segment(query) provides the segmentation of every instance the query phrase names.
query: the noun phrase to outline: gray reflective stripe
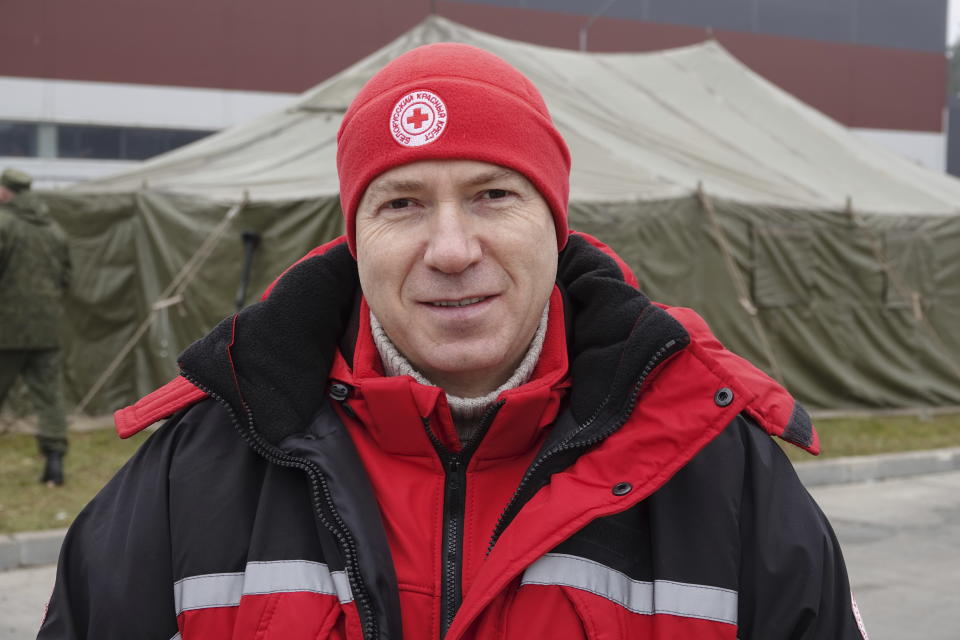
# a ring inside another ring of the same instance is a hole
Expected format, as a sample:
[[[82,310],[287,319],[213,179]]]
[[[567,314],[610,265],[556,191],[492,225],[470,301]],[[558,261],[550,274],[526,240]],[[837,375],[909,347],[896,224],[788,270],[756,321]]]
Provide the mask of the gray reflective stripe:
[[[242,595],[244,573],[233,573],[212,574],[188,577],[179,581],[174,584],[174,591],[176,614],[179,615],[184,611],[195,609],[225,606],[238,606]]]
[[[547,554],[527,568],[520,583],[525,584],[566,586],[591,592],[614,602],[635,613],[644,615],[665,614],[716,621],[735,625],[737,621],[738,595],[736,591],[715,587],[661,580],[652,582],[636,581],[617,571],[599,563],[575,556],[563,554]]]
[[[346,573],[342,571],[330,572],[326,564],[298,560],[293,561],[253,562],[247,564],[243,591],[244,595],[275,593],[289,591],[305,591],[322,594],[336,595],[342,604],[353,600]]]
[[[174,586],[175,605],[177,615],[185,611],[204,608],[238,606],[243,595],[255,595],[286,592],[309,592],[337,596],[341,604],[352,601],[352,594],[345,571],[330,572],[326,564],[300,560],[289,561],[253,562],[247,564],[245,572],[210,574],[189,577],[176,582]]]
[[[172,636],[170,640],[181,640],[181,635],[179,631],[173,636]]]

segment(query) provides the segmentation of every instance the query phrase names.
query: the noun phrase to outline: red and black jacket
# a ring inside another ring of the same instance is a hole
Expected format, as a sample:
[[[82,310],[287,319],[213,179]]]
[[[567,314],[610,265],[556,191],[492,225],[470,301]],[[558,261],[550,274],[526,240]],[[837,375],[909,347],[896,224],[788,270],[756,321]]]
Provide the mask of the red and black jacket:
[[[819,445],[807,415],[780,386],[717,343],[701,320],[688,310],[660,308],[637,291],[623,267],[586,237],[573,235],[561,256],[544,352],[529,383],[501,395],[472,442],[458,443],[441,390],[382,375],[369,332],[354,262],[341,242],[319,249],[284,273],[266,299],[224,322],[182,354],[180,378],[116,416],[123,435],[176,411],[82,513],[65,538],[57,582],[40,638],[465,638],[836,639],[861,638],[844,567],[833,532],[769,434],[779,435],[815,452]]]

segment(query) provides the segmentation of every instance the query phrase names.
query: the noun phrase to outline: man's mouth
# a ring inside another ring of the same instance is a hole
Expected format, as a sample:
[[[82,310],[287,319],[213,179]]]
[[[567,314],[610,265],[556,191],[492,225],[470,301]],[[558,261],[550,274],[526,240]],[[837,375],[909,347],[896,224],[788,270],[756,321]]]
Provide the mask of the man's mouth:
[[[466,306],[480,302],[486,299],[486,296],[479,296],[481,297],[466,298],[458,300],[452,300],[436,301],[430,302],[431,306],[444,307],[461,307]]]

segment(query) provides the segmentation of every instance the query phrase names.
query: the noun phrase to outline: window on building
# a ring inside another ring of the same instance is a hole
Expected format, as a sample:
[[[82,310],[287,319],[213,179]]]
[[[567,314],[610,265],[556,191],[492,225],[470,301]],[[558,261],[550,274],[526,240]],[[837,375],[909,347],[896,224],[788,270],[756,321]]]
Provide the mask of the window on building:
[[[185,145],[205,137],[212,132],[206,131],[194,131],[144,128],[136,129],[123,129],[121,140],[121,155],[122,159],[141,160],[146,159]]]
[[[25,157],[54,157],[76,159],[122,160],[144,160],[194,142],[215,132],[207,130],[189,130],[139,127],[124,127],[5,121],[0,121],[0,156]],[[47,141],[41,150],[41,140]]]
[[[94,159],[121,159],[121,128],[117,127],[74,125],[57,125],[57,156],[63,158]]]
[[[25,157],[37,157],[38,124],[34,123],[18,122],[0,122],[0,156]]]
[[[57,125],[57,156],[64,158],[143,160],[180,147],[205,137],[214,132],[208,131],[78,125]]]

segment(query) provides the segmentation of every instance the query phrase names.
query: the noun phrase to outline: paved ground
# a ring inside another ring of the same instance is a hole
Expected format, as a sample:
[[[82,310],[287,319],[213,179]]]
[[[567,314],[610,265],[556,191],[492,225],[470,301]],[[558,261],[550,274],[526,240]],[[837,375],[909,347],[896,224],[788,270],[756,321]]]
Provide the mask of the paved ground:
[[[50,566],[0,572],[0,640],[23,640],[35,637],[43,615],[43,611],[51,590],[55,575],[55,567]]]
[[[831,520],[843,546],[855,593],[871,640],[960,640],[960,471],[873,483],[817,487],[812,493]]]
[[[818,487],[811,491],[831,519],[842,542],[858,600],[871,640],[960,640],[960,471],[873,483]],[[54,571],[52,567],[0,572],[0,640],[21,640],[33,638],[53,581]]]

